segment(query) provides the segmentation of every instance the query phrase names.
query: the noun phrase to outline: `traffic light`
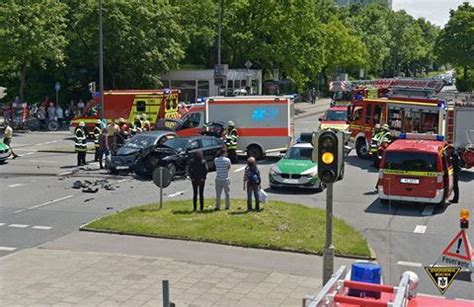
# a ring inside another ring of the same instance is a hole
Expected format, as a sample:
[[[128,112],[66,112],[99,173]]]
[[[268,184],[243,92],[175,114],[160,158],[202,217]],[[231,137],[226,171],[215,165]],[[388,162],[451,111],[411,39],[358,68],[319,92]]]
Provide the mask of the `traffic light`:
[[[342,131],[327,130],[323,130],[318,133],[315,133],[313,137],[313,144],[314,150],[313,161],[318,162],[318,177],[323,183],[330,184],[342,179],[343,171],[344,147],[344,139]]]

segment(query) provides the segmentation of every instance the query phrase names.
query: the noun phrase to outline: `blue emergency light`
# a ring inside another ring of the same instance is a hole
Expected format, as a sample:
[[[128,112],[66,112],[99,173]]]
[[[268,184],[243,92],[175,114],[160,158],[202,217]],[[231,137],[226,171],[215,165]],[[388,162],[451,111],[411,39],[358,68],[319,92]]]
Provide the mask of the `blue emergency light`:
[[[425,140],[429,140],[444,141],[445,139],[446,138],[442,135],[427,134],[407,133],[402,133],[399,135],[399,139],[412,139]]]

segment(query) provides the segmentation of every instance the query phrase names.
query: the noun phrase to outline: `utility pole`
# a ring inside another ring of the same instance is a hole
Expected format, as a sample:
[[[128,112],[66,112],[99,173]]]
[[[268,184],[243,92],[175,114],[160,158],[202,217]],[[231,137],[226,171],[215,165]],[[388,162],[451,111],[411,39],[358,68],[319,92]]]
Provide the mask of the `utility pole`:
[[[103,7],[103,0],[99,0],[99,89],[100,93],[101,113],[100,111],[101,118],[104,118],[104,81],[103,60]]]
[[[222,18],[222,0],[219,0],[218,5],[218,40],[217,44],[218,52],[217,58],[218,56],[217,63],[219,65],[221,65],[221,30],[222,24],[221,26]]]
[[[327,283],[331,277],[333,273],[334,269],[334,247],[332,243],[332,232],[333,210],[333,183],[327,184],[326,207],[326,230],[325,245],[323,253],[323,285]]]

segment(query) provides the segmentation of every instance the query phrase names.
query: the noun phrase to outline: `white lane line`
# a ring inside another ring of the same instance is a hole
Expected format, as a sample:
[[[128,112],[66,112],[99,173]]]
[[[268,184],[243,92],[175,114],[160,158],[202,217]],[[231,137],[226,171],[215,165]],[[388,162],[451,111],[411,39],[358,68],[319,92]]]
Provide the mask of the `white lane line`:
[[[422,234],[426,232],[427,226],[425,225],[416,225],[415,229],[414,229],[413,233],[417,233]]]
[[[59,173],[58,176],[64,176],[73,174],[73,172],[69,171],[67,172]]]
[[[24,186],[24,184],[18,183],[16,184],[12,184],[7,186],[8,188],[12,188],[17,187]]]
[[[49,230],[53,228],[54,227],[46,226],[33,226],[30,228],[34,229],[45,230]]]
[[[247,166],[243,166],[233,171],[235,173],[237,173],[243,171],[246,167]]]
[[[58,161],[46,160],[28,160],[28,162],[37,163],[58,163]]]
[[[75,195],[67,195],[67,196],[57,199],[45,202],[41,204],[30,207],[25,209],[21,209],[14,212],[14,213],[18,213],[26,211],[31,210],[37,209],[51,204],[55,203],[72,198]]]
[[[8,227],[19,228],[25,228],[29,227],[29,225],[23,224],[9,224]]]
[[[7,225],[4,223],[0,223],[0,227],[1,226]]]
[[[177,196],[180,195],[184,194],[186,192],[184,191],[178,191],[178,192],[168,195],[168,198],[172,198]]]
[[[122,183],[128,181],[128,179],[120,179],[122,180],[118,180],[117,183]]]
[[[12,247],[0,246],[0,251],[13,251],[17,249],[18,248]]]
[[[421,267],[422,265],[421,263],[413,262],[402,261],[398,261],[397,264],[401,266],[406,266],[417,267]]]
[[[434,210],[435,206],[433,205],[426,205],[422,213],[420,214],[423,216],[429,216],[433,215]]]
[[[31,155],[35,154],[35,152],[30,152],[26,153],[19,156],[24,156]]]

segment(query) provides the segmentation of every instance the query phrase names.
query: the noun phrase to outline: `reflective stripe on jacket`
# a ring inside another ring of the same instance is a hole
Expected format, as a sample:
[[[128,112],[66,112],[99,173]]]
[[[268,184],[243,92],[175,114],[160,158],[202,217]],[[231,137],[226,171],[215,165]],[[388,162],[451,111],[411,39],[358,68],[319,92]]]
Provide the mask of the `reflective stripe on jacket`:
[[[78,152],[83,152],[87,151],[87,142],[85,134],[83,130],[82,129],[78,129],[76,130],[75,139],[75,151]]]
[[[226,134],[225,141],[226,146],[228,150],[236,150],[237,148],[238,134],[236,129],[232,129],[229,134]]]

